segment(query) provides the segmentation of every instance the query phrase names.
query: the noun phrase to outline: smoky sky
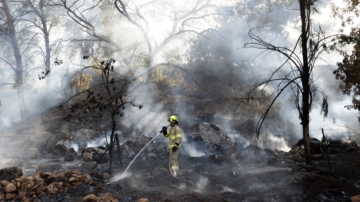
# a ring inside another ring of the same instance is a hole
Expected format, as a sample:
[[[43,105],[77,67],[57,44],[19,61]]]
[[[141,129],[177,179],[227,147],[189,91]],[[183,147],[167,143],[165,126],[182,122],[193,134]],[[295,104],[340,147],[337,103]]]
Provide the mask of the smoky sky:
[[[209,45],[218,46],[224,43],[231,51],[231,57],[241,61],[246,61],[246,65],[240,66],[245,69],[254,84],[270,76],[272,71],[285,59],[274,53],[262,55],[260,50],[245,48],[244,44],[251,41],[247,33],[251,30],[263,39],[279,46],[290,47],[294,45],[295,26],[298,19],[297,1],[287,1],[285,6],[278,2],[270,7],[266,5],[266,1],[238,1],[231,5],[235,8],[221,10],[222,14],[231,10],[233,15],[227,15],[215,19],[219,34],[208,40]],[[50,87],[46,83],[46,79],[38,82],[37,77],[39,70],[29,71],[25,94],[27,107],[32,117],[57,104],[72,93],[68,88],[68,84],[72,79],[71,75],[85,65],[90,65],[89,61],[82,60],[82,55],[96,53],[99,49],[101,57],[108,53],[119,62],[125,55],[117,53],[114,47],[102,42],[92,44],[93,37],[81,27],[66,17],[66,21],[57,28],[59,31],[53,37],[69,39],[60,46],[59,50],[52,59],[60,58],[65,62],[60,66],[54,66],[51,72]],[[143,105],[141,110],[135,107],[127,107],[124,116],[120,121],[124,125],[131,128],[141,134],[152,137],[156,135],[163,125],[167,125],[167,117],[173,114],[177,115],[181,122],[189,124],[193,122],[194,107],[180,108],[175,105],[165,108],[165,98],[159,98],[155,86],[147,85],[140,81],[136,81],[129,84],[129,94],[135,103]],[[319,137],[321,128],[329,129],[327,134],[345,134],[347,130],[333,124],[334,120],[339,125],[351,124],[353,127],[357,126],[356,119],[357,112],[345,110],[343,106],[351,103],[351,98],[342,94],[338,89],[338,83],[332,74],[337,62],[331,60],[332,64],[315,67],[314,77],[317,83],[329,97],[329,115],[325,119],[320,113],[320,105],[318,101],[314,103],[311,115],[310,130],[314,130],[314,137]],[[147,52],[141,33],[135,26],[130,26],[112,7],[107,10],[103,8],[86,13],[90,18],[95,13],[110,11],[104,15],[100,15],[95,19],[97,34],[103,34],[120,44],[127,44],[126,49],[137,43],[142,44],[133,53],[140,55]],[[275,134],[288,130],[288,125],[294,126],[290,133],[295,137],[301,137],[301,129],[297,111],[294,106],[293,98],[290,91],[280,96],[278,102],[285,111],[281,115],[285,125],[271,128],[271,120],[266,120],[267,124]],[[9,86],[1,88],[0,123],[2,127],[10,128],[14,122],[21,121],[17,101],[17,91]],[[159,45],[171,28],[171,23],[160,23],[162,18],[156,18],[149,30],[157,36],[151,36],[154,44]],[[185,43],[180,37],[167,45],[165,51],[176,47],[187,50],[191,48],[191,40],[198,40],[197,36],[188,38],[184,37]],[[130,67],[118,62],[115,68],[120,71],[124,68],[134,69],[138,75],[146,71],[140,62]],[[13,74],[2,64],[1,81],[5,83],[12,82]],[[86,44],[71,40],[65,36],[73,38],[84,38],[89,40]],[[163,52],[158,54],[155,62],[161,62],[165,60]],[[170,90],[167,96],[173,96],[181,102],[176,96],[179,92],[176,90]],[[29,66],[36,66],[30,61],[23,61]],[[175,64],[190,68],[192,64]],[[231,129],[232,125],[224,123],[223,125]],[[218,112],[217,116],[227,116]],[[114,25],[114,21],[119,22],[118,26]],[[153,9],[154,13],[162,12]],[[157,6],[147,8],[157,9]],[[246,85],[251,86],[250,80]],[[185,54],[185,59],[187,51],[181,51]],[[2,54],[7,50],[1,50]],[[325,25],[324,28],[331,27]]]

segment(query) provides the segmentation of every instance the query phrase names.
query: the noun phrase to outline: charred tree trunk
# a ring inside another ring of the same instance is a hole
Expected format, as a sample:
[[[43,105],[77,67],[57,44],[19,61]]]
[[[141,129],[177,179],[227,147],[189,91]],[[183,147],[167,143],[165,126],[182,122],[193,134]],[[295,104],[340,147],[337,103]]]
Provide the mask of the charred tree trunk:
[[[118,134],[115,134],[115,139],[117,146],[118,153],[119,157],[120,166],[123,167],[122,158],[121,150],[120,143],[119,139]]]
[[[114,138],[115,140],[114,135],[116,125],[115,118],[115,113],[112,113],[112,129],[110,137],[109,155],[110,159],[110,165],[109,172],[111,173],[112,166],[113,156],[113,152]]]
[[[308,62],[307,42],[308,40],[309,28],[310,20],[306,14],[306,12],[309,12],[307,5],[308,5],[307,0],[300,0],[299,3],[300,3],[301,25],[301,36],[303,65],[303,69],[301,77],[302,84],[303,90],[302,95],[301,118],[303,131],[303,135],[305,154],[306,164],[311,164],[311,159],[309,139],[309,123],[310,121],[309,116],[311,108],[310,101],[310,96],[311,92],[309,78],[310,80],[310,70]]]

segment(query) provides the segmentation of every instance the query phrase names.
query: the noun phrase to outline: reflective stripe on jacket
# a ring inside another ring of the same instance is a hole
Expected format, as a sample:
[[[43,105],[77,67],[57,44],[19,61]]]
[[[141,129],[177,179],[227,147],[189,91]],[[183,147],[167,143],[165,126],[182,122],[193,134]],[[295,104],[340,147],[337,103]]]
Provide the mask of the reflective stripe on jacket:
[[[181,129],[177,126],[179,125],[174,125],[174,126],[170,128],[170,129],[165,136],[169,138],[169,143],[168,145],[171,150],[174,147],[175,143],[178,143],[180,148],[180,146],[182,139],[182,134]]]

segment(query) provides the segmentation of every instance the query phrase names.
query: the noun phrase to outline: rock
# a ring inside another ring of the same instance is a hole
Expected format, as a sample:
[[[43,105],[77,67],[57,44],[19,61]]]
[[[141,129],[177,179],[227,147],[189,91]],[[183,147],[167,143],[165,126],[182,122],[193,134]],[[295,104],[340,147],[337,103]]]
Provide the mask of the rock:
[[[80,169],[86,169],[84,170],[91,169],[96,165],[96,162],[92,161],[87,161],[89,162],[85,162],[81,164]]]
[[[90,194],[86,196],[82,199],[82,202],[98,202],[99,200],[100,199],[93,194]]]
[[[235,142],[232,142],[227,135],[222,129],[220,126],[213,124],[211,124],[204,122],[199,125],[199,133],[202,139],[206,142],[213,145],[217,145],[221,147],[228,147],[232,148],[235,147]]]
[[[10,167],[6,168],[0,169],[0,179],[3,180],[10,181],[17,178],[22,176],[23,174],[22,169],[19,167]]]
[[[48,143],[46,149],[47,152],[52,153],[57,155],[59,154],[63,154],[67,151],[67,147],[69,144],[72,138],[72,137],[68,132],[64,131],[63,131],[58,134],[52,137],[50,141]]]
[[[93,161],[98,162],[99,160],[99,164],[103,164],[108,162],[109,160],[109,155],[107,152],[105,155],[105,152],[106,150],[99,147],[95,148],[96,147],[90,147],[86,148],[82,153],[82,157],[86,162],[89,161]]]
[[[22,156],[23,154],[22,158],[25,159],[37,159],[39,157],[39,153],[40,153],[38,149],[36,148],[28,148],[30,149],[26,149],[23,153]]]
[[[12,183],[9,183],[5,188],[5,192],[8,193],[13,193],[17,191],[17,190],[16,186]]]
[[[67,150],[64,156],[64,161],[74,161],[77,157],[78,155],[74,148],[71,148]]]
[[[2,180],[1,182],[0,180],[0,184],[2,187],[6,187],[8,184],[12,183],[6,180]]]
[[[93,181],[90,175],[88,174],[84,174],[83,177],[85,183],[90,184],[91,184],[92,180]]]
[[[7,193],[5,196],[5,200],[7,201],[15,199],[16,194],[14,193]]]
[[[43,188],[44,189],[42,190],[46,192],[47,196],[52,197],[59,193],[59,190],[57,186],[54,185],[56,184],[52,183],[47,186]]]
[[[128,154],[132,153],[136,153],[144,147],[151,139],[152,138],[148,137],[142,135],[131,139],[132,140],[128,140],[121,145],[121,150]],[[156,145],[152,144],[149,144],[147,148],[148,150],[152,150],[155,147],[152,147]]]
[[[356,196],[351,197],[351,202],[360,202],[360,195],[356,195]]]
[[[101,179],[105,179],[104,180],[110,179],[110,174],[109,174],[106,172],[102,172],[99,174],[99,178]]]
[[[57,176],[50,172],[40,172],[42,171],[36,173],[47,183],[48,184],[49,184],[57,180]]]
[[[101,201],[108,202],[118,202],[118,200],[114,199],[112,195],[109,193],[105,193],[104,195],[97,197],[93,194],[90,194],[86,196],[82,199],[82,202],[103,202]]]
[[[150,202],[149,199],[145,198],[141,198],[137,201],[140,202]]]
[[[20,200],[21,198],[21,200],[25,198],[27,193],[26,191],[19,191],[18,194]]]
[[[48,132],[44,132],[40,134],[40,135],[36,137],[35,146],[40,152],[43,152],[46,148],[48,143],[54,135],[52,133]]]

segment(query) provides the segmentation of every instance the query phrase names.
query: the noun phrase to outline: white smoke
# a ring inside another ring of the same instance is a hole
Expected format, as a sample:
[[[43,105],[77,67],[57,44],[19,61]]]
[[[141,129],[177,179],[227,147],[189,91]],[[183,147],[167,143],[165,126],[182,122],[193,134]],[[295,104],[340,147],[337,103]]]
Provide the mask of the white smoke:
[[[192,142],[191,144],[185,143],[187,144],[182,144],[181,148],[182,147],[184,148],[183,151],[184,151],[191,157],[200,157],[205,156],[205,153],[201,151],[200,152]]]
[[[224,185],[222,193],[223,192],[229,192],[236,193],[236,190],[232,188],[225,186]]]
[[[228,134],[228,136],[232,142],[236,142],[243,147],[246,147],[250,145],[250,144],[249,140],[248,140],[240,135],[241,134]]]
[[[288,146],[288,142],[283,138],[285,137],[279,137],[269,133],[270,134],[263,135],[259,137],[258,145],[263,148],[274,149],[280,150],[288,152],[291,148]]]
[[[205,176],[200,176],[200,178],[198,182],[197,181],[196,185],[198,189],[195,191],[199,192],[203,192],[204,189],[206,189],[206,185],[207,186],[209,182],[208,178],[204,177]]]

